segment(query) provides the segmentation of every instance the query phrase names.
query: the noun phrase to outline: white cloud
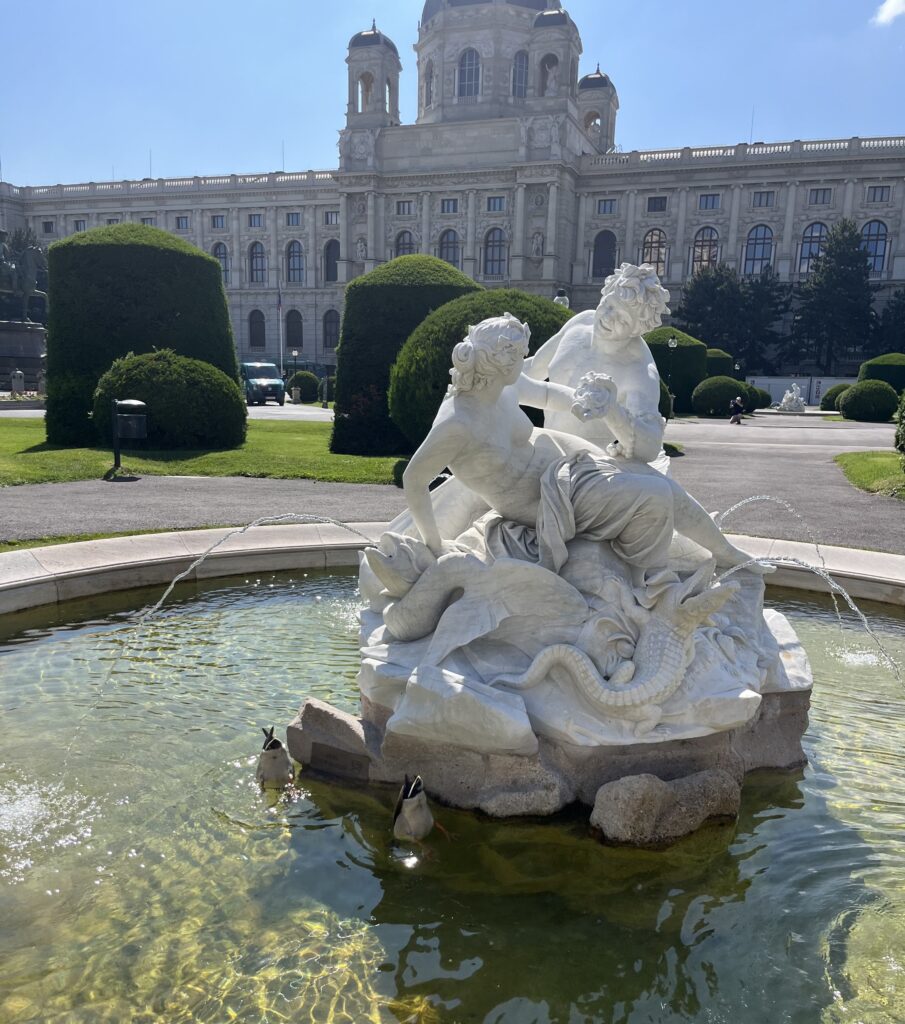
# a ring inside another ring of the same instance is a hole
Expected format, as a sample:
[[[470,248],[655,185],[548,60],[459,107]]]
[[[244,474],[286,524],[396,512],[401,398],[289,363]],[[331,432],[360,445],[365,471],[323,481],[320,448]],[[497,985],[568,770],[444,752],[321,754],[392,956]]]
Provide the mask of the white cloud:
[[[900,16],[905,15],[905,0],[884,0],[877,9],[872,19],[872,24],[883,25],[891,24],[890,23]]]

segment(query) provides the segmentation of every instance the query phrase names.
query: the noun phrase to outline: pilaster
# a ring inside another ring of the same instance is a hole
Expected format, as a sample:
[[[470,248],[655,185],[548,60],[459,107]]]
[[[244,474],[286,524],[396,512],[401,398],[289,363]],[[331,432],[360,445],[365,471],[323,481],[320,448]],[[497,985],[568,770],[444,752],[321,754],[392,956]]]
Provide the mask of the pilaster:
[[[557,274],[557,233],[559,186],[557,182],[551,182],[548,186],[548,202],[543,267],[543,278],[550,280],[555,279]]]
[[[511,240],[510,257],[510,276],[512,280],[521,281],[524,277],[524,245],[525,223],[525,184],[517,184],[515,191],[513,236]]]

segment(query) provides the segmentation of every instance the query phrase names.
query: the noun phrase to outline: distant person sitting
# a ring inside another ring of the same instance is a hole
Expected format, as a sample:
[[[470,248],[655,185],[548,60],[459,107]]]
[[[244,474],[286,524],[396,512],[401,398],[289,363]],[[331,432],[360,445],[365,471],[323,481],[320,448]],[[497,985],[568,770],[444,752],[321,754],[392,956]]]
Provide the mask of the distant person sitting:
[[[730,417],[729,424],[742,424],[742,416],[745,410],[741,396],[737,396],[729,402]]]

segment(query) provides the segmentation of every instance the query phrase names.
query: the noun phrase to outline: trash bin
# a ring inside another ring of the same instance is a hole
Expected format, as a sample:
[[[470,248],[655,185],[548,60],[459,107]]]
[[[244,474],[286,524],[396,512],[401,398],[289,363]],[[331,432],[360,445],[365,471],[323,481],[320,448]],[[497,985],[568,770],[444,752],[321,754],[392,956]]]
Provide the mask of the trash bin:
[[[119,400],[114,399],[112,404],[113,420],[114,471],[121,468],[121,440],[141,440],[147,438],[147,416],[145,403],[135,399]]]
[[[300,395],[301,391],[299,387],[293,387],[291,390],[291,398],[292,404],[300,404]]]

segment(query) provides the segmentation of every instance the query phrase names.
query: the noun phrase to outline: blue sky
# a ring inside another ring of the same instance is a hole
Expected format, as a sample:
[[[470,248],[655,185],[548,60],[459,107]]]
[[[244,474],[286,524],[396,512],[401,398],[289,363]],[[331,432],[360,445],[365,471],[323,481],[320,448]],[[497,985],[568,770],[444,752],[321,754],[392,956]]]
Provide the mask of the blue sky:
[[[0,0],[3,52],[0,75],[0,156],[3,180],[33,185],[146,176],[157,176],[266,171],[335,168],[337,132],[344,124],[346,100],[346,47],[352,33],[370,26],[371,19],[397,43],[403,65],[401,100],[403,122],[414,120],[416,84],[414,44],[422,0],[270,0],[262,5],[232,0],[116,0]],[[618,144],[625,150],[749,141],[905,134],[905,0],[646,0],[573,0],[565,6],[579,27],[584,45],[581,74],[593,71],[598,61],[619,90]]]

